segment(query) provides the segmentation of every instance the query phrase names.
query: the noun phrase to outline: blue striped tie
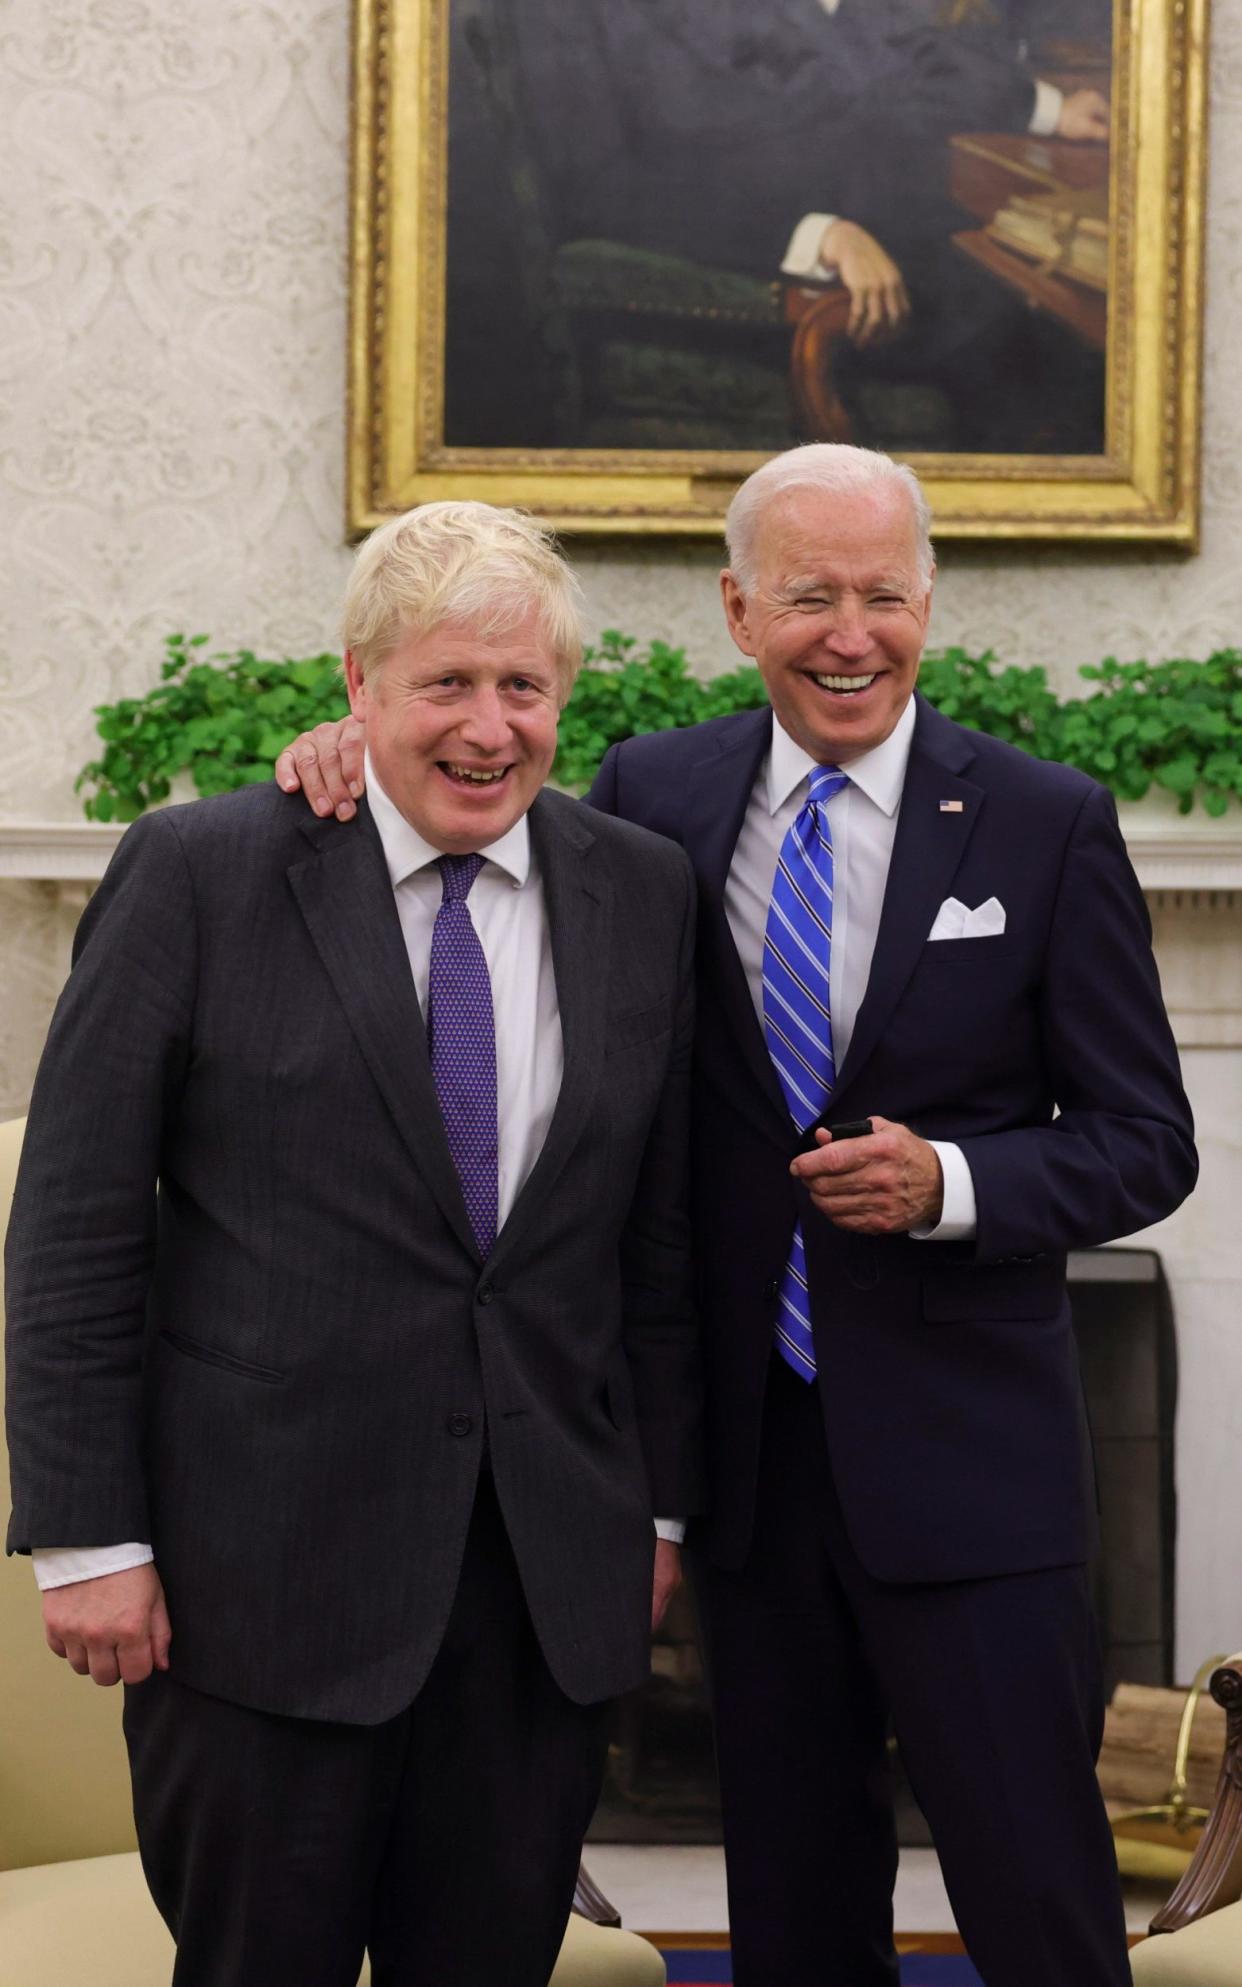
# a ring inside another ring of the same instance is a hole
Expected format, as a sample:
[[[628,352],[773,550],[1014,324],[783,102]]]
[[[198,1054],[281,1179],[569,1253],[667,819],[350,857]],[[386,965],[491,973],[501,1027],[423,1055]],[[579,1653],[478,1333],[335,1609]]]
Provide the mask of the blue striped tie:
[[[804,1130],[825,1110],[835,1082],[829,987],[833,886],[833,856],[826,803],[848,784],[848,777],[833,766],[819,766],[810,777],[808,797],[783,841],[768,913],[763,960],[763,1007],[766,1041],[790,1111],[799,1130]],[[795,1226],[789,1258],[781,1281],[775,1337],[777,1351],[801,1379],[812,1382],[816,1371],[802,1225]]]

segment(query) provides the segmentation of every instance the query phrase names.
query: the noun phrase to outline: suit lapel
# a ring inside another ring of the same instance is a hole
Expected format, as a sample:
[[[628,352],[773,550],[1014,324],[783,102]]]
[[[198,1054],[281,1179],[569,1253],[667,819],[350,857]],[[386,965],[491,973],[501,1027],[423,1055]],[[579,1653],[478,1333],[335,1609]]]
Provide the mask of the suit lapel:
[[[746,714],[720,745],[693,768],[684,817],[683,843],[694,865],[699,883],[699,943],[704,979],[710,981],[735,1038],[742,1064],[754,1081],[738,1086],[737,1105],[750,1109],[763,1133],[789,1139],[789,1113],[773,1066],[725,909],[725,891],[732,860],[753,788],[773,733],[770,709]]]
[[[426,1034],[378,832],[364,802],[355,828],[309,819],[303,830],[316,852],[287,871],[293,893],[322,962],[342,1004],[366,1064],[421,1175],[458,1239],[476,1258],[478,1254],[448,1144],[431,1073]]]
[[[846,1058],[838,1075],[835,1097],[839,1100],[864,1067],[905,988],[967,848],[985,799],[984,790],[961,775],[975,755],[967,734],[940,716],[920,698],[877,939],[865,995],[859,1010]],[[960,803],[960,810],[942,811],[943,802]]]
[[[533,851],[543,886],[563,1044],[563,1073],[558,1098],[544,1145],[500,1232],[494,1254],[497,1260],[528,1221],[560,1174],[584,1128],[595,1102],[604,1055],[612,929],[612,884],[593,854],[596,839],[590,828],[590,813],[582,804],[550,792],[537,797],[529,817]]]

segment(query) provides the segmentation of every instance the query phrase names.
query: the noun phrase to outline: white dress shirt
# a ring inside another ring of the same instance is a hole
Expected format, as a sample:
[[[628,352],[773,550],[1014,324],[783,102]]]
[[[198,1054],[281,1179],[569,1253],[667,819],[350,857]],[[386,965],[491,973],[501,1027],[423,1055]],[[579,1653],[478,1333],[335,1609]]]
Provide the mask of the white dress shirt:
[[[834,220],[842,217],[830,213],[810,212],[802,217],[793,230],[781,266],[781,274],[828,281],[837,275],[836,267],[821,260],[819,249],[824,233]],[[1035,101],[1028,127],[1030,135],[1051,136],[1056,133],[1064,101],[1063,91],[1042,78],[1034,80]],[[818,0],[822,10],[831,17],[838,11],[840,0]]]
[[[849,783],[826,803],[833,849],[833,923],[829,967],[834,1060],[838,1071],[843,1065],[870,974],[915,721],[913,698],[886,741],[848,764]],[[767,917],[781,846],[806,797],[808,778],[818,763],[789,736],[774,714],[772,743],[757,776],[737,842],[725,889],[725,910],[761,1026],[763,1021],[762,970]],[[968,1164],[957,1144],[929,1140],[939,1157],[945,1189],[940,1223],[910,1231],[915,1239],[955,1240],[973,1238],[976,1222],[975,1194]]]
[[[559,1095],[563,1069],[563,1043],[543,889],[531,845],[528,820],[524,815],[506,835],[480,852],[486,858],[466,900],[491,978],[496,1044],[498,1135],[498,1225],[502,1227],[543,1147]],[[420,1009],[426,1018],[432,932],[444,889],[436,864],[440,853],[408,822],[381,787],[368,754],[366,761],[367,794],[392,886]],[[38,1584],[42,1590],[127,1569],[153,1559],[149,1544],[135,1542],[96,1548],[39,1549],[32,1555]],[[660,1536],[679,1542],[685,1529],[679,1520],[659,1519],[655,1526]]]

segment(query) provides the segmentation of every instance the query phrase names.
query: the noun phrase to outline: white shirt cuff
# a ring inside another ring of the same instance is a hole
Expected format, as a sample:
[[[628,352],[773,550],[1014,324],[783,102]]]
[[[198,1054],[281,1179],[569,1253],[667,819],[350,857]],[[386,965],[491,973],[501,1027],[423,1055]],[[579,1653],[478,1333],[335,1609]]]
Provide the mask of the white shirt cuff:
[[[789,276],[828,280],[836,274],[836,265],[823,263],[820,259],[819,249],[824,233],[837,217],[831,214],[809,213],[799,221],[792,234],[781,266],[781,273]]]
[[[1064,101],[1064,93],[1056,86],[1038,77],[1035,81],[1035,103],[1028,129],[1032,135],[1051,136],[1056,134]]]
[[[657,1538],[680,1545],[684,1541],[686,1526],[684,1521],[668,1518],[657,1518],[654,1522]]]
[[[928,1141],[940,1160],[943,1183],[942,1213],[938,1223],[930,1226],[925,1225],[908,1231],[912,1239],[951,1241],[974,1239],[977,1229],[977,1207],[972,1175],[968,1164],[959,1146],[953,1143]]]
[[[151,1562],[154,1555],[149,1543],[129,1542],[96,1548],[35,1549],[31,1555],[38,1588],[43,1591],[127,1570]]]

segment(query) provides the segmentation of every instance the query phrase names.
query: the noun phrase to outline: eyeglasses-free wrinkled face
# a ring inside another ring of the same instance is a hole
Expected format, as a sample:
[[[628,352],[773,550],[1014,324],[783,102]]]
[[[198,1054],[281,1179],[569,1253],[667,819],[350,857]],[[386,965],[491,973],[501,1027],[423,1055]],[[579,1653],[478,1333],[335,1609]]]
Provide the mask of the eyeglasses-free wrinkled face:
[[[468,624],[449,624],[404,638],[365,680],[350,656],[346,662],[352,712],[366,727],[367,745],[382,788],[426,841],[446,853],[468,853],[496,842],[527,812],[550,771],[556,748],[561,686],[556,660],[533,612],[508,630],[483,634]]]
[[[722,588],[730,632],[739,649],[756,660],[776,713],[791,736],[820,763],[845,764],[882,743],[893,730],[915,687],[931,609],[931,585],[920,576],[915,521],[903,490],[831,491],[796,487],[775,498],[758,524],[755,584],[744,594],[731,572],[723,575]]]

